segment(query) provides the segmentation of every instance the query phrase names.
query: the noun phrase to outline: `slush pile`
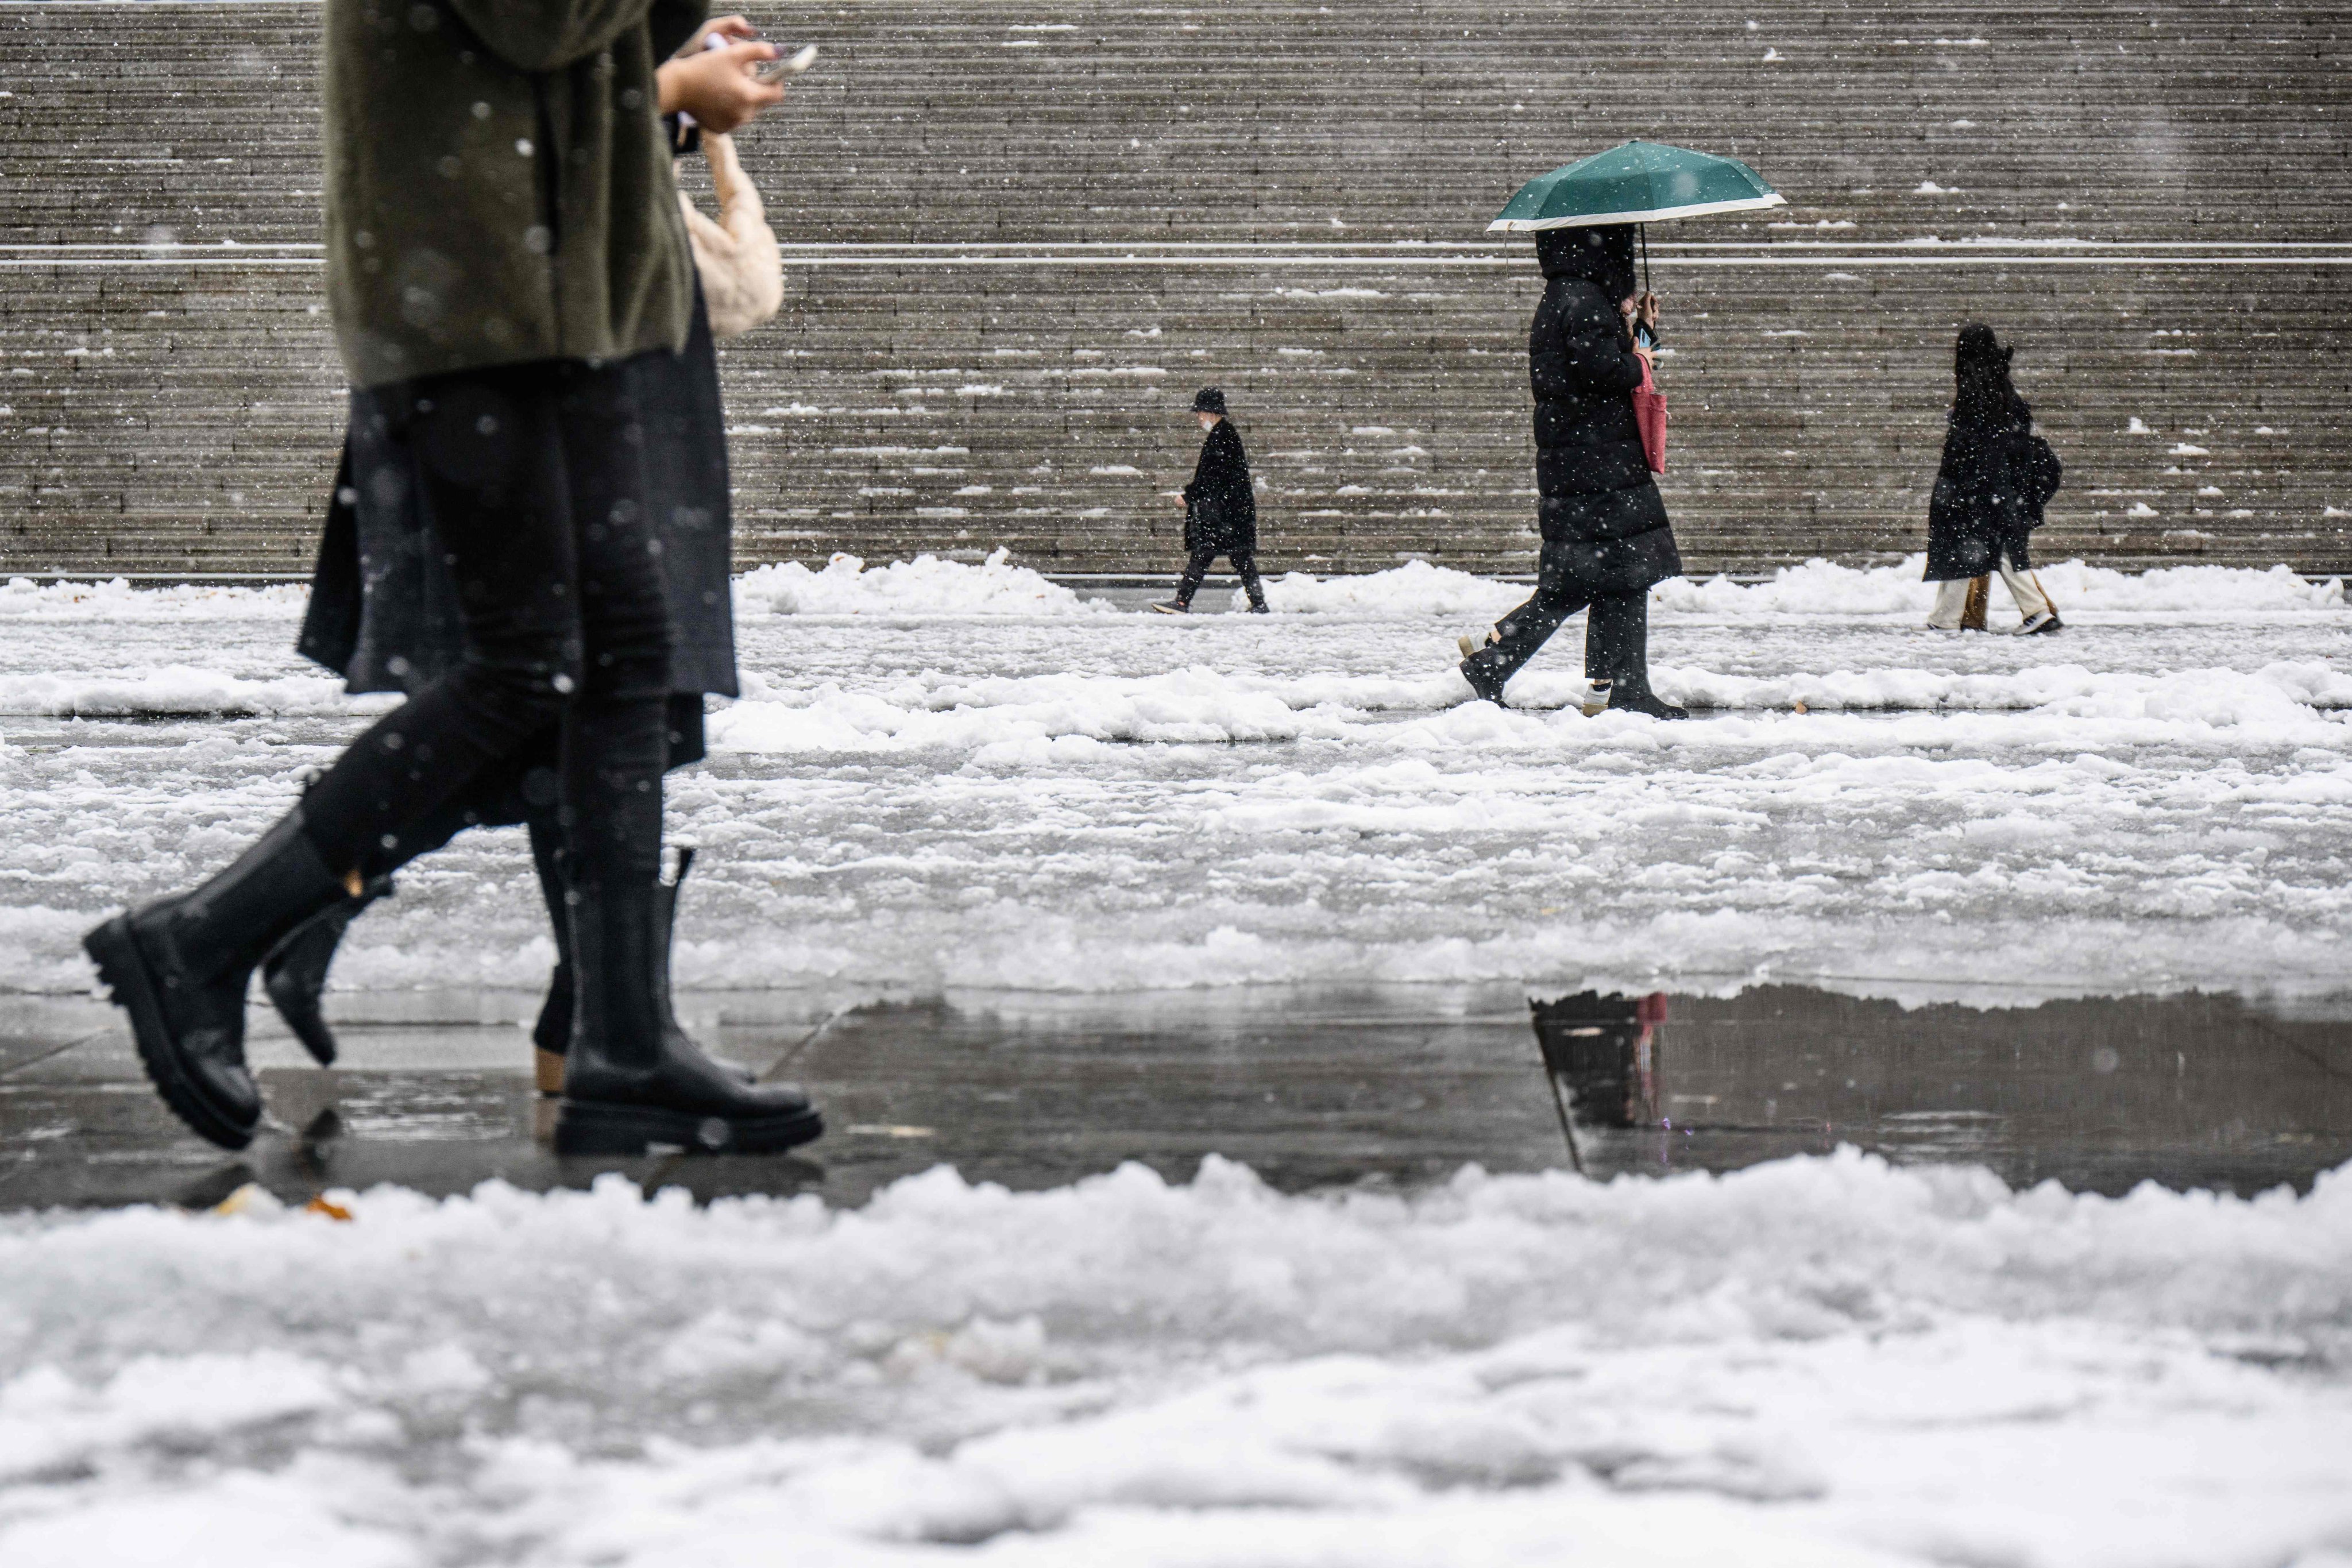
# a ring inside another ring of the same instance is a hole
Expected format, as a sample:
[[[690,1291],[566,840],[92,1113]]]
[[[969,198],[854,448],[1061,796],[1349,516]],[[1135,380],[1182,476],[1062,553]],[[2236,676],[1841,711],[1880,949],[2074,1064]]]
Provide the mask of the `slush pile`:
[[[1656,591],[1656,685],[1696,722],[1578,714],[1575,627],[1512,688],[1513,710],[1467,702],[1451,645],[1525,590],[1418,564],[1370,578],[1272,582],[1273,616],[1166,618],[1122,612],[1003,562],[864,564],[845,558],[823,570],[765,567],[739,580],[745,697],[711,715],[712,763],[671,782],[671,834],[705,846],[682,917],[677,973],[687,986],[1077,989],[1381,979],[1696,987],[1768,977],[1894,995],[1988,982],[2036,991],[2339,986],[2352,875],[2335,823],[2352,796],[2352,626],[2339,586],[2273,573],[2192,567],[2134,577],[2070,563],[2042,573],[2073,629],[2060,640],[1929,634],[1916,565],[1864,572],[1816,563],[1759,584],[1670,582]],[[325,763],[362,710],[289,652],[299,593],[19,586],[0,593],[1,984],[71,992],[89,984],[74,939],[102,909],[199,880],[284,810],[300,765]],[[403,891],[356,925],[335,973],[341,985],[540,984],[550,955],[518,834],[478,833],[403,874]]]

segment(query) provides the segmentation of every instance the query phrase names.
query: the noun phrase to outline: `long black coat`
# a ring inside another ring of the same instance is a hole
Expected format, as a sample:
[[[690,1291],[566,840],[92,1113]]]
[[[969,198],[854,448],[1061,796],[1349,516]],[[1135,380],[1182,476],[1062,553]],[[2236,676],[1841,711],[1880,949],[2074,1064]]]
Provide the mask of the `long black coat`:
[[[1940,466],[1930,498],[1927,581],[1969,579],[1992,572],[2004,553],[2016,570],[2031,570],[2030,536],[2061,482],[2063,468],[2047,442],[2032,434],[2030,409],[2012,394],[2008,407],[1990,419],[1970,419],[1957,410],[1949,422]]]
[[[389,401],[362,389],[352,394],[350,426],[297,650],[345,678],[352,692],[412,690],[439,679],[463,653],[463,631],[457,590],[439,551],[432,547],[429,503],[417,478],[416,457],[386,411]],[[688,345],[679,354],[656,350],[628,362],[644,422],[647,489],[663,552],[673,645],[670,687],[674,692],[738,694],[731,602],[731,521],[724,424],[714,345],[698,286]]]
[[[1187,510],[1184,542],[1188,552],[1208,550],[1219,552],[1253,552],[1256,546],[1256,518],[1253,484],[1242,439],[1229,418],[1220,418],[1205,437],[1192,479],[1183,490]]]
[[[1565,553],[1579,586],[1590,593],[1636,593],[1683,570],[1663,500],[1646,462],[1631,395],[1643,378],[1619,307],[1633,288],[1632,229],[1621,226],[1545,231],[1537,237],[1547,285],[1529,331],[1529,355],[1541,531],[1548,553]]]

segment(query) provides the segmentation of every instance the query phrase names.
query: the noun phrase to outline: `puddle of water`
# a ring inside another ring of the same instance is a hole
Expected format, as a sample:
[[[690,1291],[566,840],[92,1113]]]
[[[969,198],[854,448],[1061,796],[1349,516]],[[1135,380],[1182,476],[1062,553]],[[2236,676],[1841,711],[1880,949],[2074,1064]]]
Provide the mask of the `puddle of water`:
[[[275,1036],[254,1042],[273,1129],[234,1159],[192,1139],[152,1094],[112,1010],[86,998],[0,999],[0,1207],[200,1200],[222,1181],[258,1180],[289,1198],[384,1181],[446,1194],[494,1177],[530,1187],[584,1184],[607,1169],[709,1196],[810,1191],[844,1205],[940,1163],[1018,1189],[1059,1185],[1135,1160],[1183,1181],[1213,1152],[1243,1162],[1284,1190],[1439,1183],[1471,1162],[1498,1173],[1578,1166],[1592,1177],[1726,1169],[1853,1144],[1898,1162],[1981,1163],[2014,1185],[2054,1179],[2074,1188],[2119,1193],[2142,1181],[2248,1193],[2352,1162],[2352,1007],[2305,1001],[2276,1007],[2230,995],[2063,999],[2030,1006],[1906,1005],[1791,986],[1753,987],[1733,995],[1588,994],[1530,1003],[1517,986],[1232,988],[1109,996],[988,993],[883,1003],[793,992],[687,994],[680,1005],[714,1048],[812,1088],[833,1131],[792,1160],[557,1161],[547,1147],[551,1105],[530,1089],[525,994],[460,991],[339,996],[346,1059],[323,1072]]]
[[[1727,998],[1586,993],[1532,1004],[1533,1025],[1564,1138],[1591,1173],[1738,1166],[1764,1157],[1852,1143],[1898,1160],[1982,1163],[2015,1185],[2054,1178],[2073,1187],[2120,1192],[2140,1181],[2252,1191],[2282,1182],[2305,1187],[2316,1173],[2352,1158],[2352,1029],[2335,1006],[2272,1010],[2227,995],[2069,999],[2026,1008],[1983,1008],[1948,1004],[1912,1007],[1797,987],[1761,987]]]

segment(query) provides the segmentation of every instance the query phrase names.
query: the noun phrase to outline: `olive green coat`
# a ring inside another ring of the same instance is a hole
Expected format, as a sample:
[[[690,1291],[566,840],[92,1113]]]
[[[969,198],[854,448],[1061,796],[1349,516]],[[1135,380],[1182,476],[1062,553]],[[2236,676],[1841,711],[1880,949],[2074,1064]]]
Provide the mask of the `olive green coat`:
[[[706,0],[326,0],[325,23],[326,243],[329,294],[345,366],[355,387],[499,363],[551,359],[606,360],[684,344],[692,313],[692,265],[656,104],[655,26],[673,48],[707,9]]]

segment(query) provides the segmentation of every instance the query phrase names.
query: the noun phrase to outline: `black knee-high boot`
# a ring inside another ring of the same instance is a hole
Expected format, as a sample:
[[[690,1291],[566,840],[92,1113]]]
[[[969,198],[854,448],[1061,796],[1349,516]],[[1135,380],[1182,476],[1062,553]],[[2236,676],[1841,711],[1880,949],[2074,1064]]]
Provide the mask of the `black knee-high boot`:
[[[337,1060],[338,1044],[322,1013],[322,995],[331,962],[347,928],[368,906],[394,891],[394,879],[388,873],[369,879],[357,896],[346,896],[310,919],[276,944],[266,955],[260,968],[265,991],[285,1023],[320,1067],[330,1067]]]
[[[1592,602],[1588,637],[1588,679],[1611,680],[1610,710],[1633,711],[1664,720],[1687,720],[1687,710],[1664,702],[1654,691],[1649,682],[1646,654],[1647,592],[1599,596]]]
[[[463,792],[394,834],[390,845],[381,845],[360,869],[368,879],[358,895],[336,902],[279,941],[260,965],[266,993],[290,1030],[322,1068],[336,1061],[339,1048],[322,1011],[323,988],[339,945],[352,921],[373,903],[396,890],[391,873],[415,859],[439,849],[469,826],[521,822],[530,809],[535,773],[546,776],[546,798],[552,800],[552,775],[542,764],[552,753],[551,739],[543,750],[535,748],[478,776]]]
[[[533,1031],[535,1085],[543,1095],[561,1094],[574,1005],[571,924],[565,900],[563,836],[555,799],[551,745],[546,752],[536,748],[477,783],[465,795],[404,831],[375,864],[396,868],[442,847],[468,826],[523,824],[528,831],[538,883],[551,922],[558,956]],[[337,1060],[338,1045],[321,1010],[324,984],[340,942],[354,920],[376,900],[396,890],[389,873],[373,876],[358,897],[340,900],[278,942],[261,964],[265,988],[285,1022],[321,1067]],[[671,766],[686,765],[703,756],[698,696],[673,698],[668,705],[667,747]],[[677,905],[677,882],[661,884],[656,892],[666,955]],[[743,1064],[713,1056],[714,1062],[748,1083],[757,1075]],[[682,882],[694,855],[690,848],[680,852],[677,879]],[[669,1005],[666,966],[662,1008],[672,1030],[677,1027]]]
[[[351,923],[373,903],[396,890],[391,875],[371,879],[359,897],[341,899],[272,947],[261,965],[265,989],[285,1022],[320,1067],[331,1066],[338,1058],[338,1044],[321,1012],[323,990],[331,962]],[[539,886],[549,912],[558,956],[534,1029],[534,1079],[541,1094],[561,1094],[574,1007],[571,923],[565,903],[562,829],[552,812],[535,812],[526,819]],[[694,851],[680,849],[676,879],[656,885],[656,910],[660,930],[659,1006],[668,1032],[682,1034],[672,1003],[667,963],[680,885],[692,863]],[[748,1084],[758,1077],[747,1065],[713,1055],[711,1061]],[[403,844],[402,865],[446,841],[452,832],[420,848]]]
[[[86,935],[84,944],[116,1002],[129,1013],[143,1065],[167,1105],[199,1134],[227,1149],[249,1143],[262,1107],[244,1055],[244,1005],[252,971],[278,941],[321,910],[351,896],[341,872],[326,864],[305,830],[302,809],[298,806],[225,870],[194,891],[161,900],[110,920]]]
[[[537,1086],[541,1094],[557,1095],[563,1091],[565,1065],[575,1004],[571,929],[561,876],[561,831],[550,823],[546,831],[554,843],[554,852],[542,858],[541,826],[534,818],[532,844],[558,935],[559,959],[548,996],[534,1031]],[[678,897],[696,854],[692,847],[679,847],[674,879],[656,881],[653,897],[656,925],[655,1003],[666,1038],[683,1039],[691,1048],[700,1049],[685,1032],[675,1013],[669,960],[673,946]],[[704,1051],[713,1065],[744,1083],[756,1082],[758,1075],[746,1064]]]
[[[575,885],[572,906],[579,999],[554,1134],[557,1153],[635,1155],[661,1144],[692,1152],[751,1153],[781,1152],[820,1136],[824,1121],[807,1096],[794,1086],[750,1084],[743,1068],[706,1055],[669,1014],[666,908],[674,909],[675,887],[630,883],[611,887]]]
[[[564,745],[568,892],[573,946],[576,1006],[553,1142],[559,1154],[635,1155],[657,1144],[700,1152],[761,1152],[781,1151],[819,1136],[823,1121],[805,1095],[787,1086],[754,1087],[709,1058],[675,1024],[668,1011],[667,928],[658,884],[663,715],[659,702],[584,700],[567,716]]]

